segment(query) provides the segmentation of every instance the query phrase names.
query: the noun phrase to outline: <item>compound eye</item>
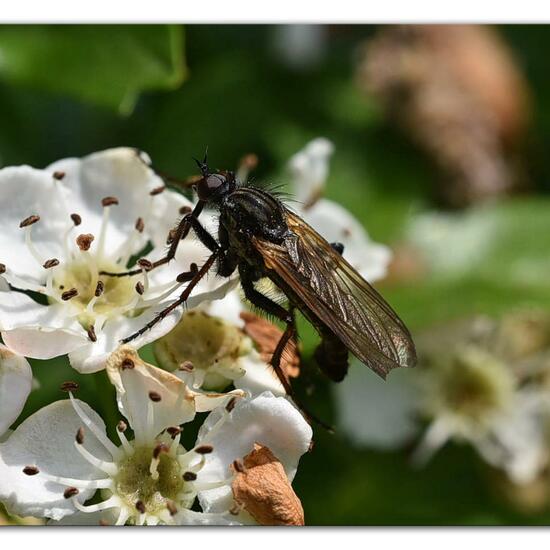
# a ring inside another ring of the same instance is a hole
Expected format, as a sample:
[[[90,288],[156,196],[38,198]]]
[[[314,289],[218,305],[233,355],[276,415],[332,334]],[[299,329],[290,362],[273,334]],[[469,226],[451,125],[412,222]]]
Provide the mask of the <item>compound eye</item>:
[[[204,200],[208,200],[216,190],[226,183],[226,179],[223,175],[219,174],[211,174],[206,177],[201,179],[197,187],[197,192],[199,199]]]

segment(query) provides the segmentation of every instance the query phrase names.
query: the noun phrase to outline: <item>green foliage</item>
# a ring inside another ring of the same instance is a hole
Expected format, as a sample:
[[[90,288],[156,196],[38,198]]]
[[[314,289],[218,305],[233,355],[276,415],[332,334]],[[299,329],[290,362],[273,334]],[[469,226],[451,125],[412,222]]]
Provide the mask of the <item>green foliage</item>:
[[[15,84],[26,85],[38,90],[68,95],[82,101],[116,110],[122,114],[129,115],[132,111],[141,92],[156,89],[169,89],[177,87],[185,77],[183,54],[182,29],[168,26],[102,26],[38,25],[34,26],[5,26],[0,28],[0,74],[3,80]]]

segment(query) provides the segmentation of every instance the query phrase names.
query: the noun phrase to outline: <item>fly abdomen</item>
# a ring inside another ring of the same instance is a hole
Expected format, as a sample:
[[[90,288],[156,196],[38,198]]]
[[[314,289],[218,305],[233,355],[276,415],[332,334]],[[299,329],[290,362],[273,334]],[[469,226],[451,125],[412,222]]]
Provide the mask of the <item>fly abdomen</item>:
[[[348,358],[348,351],[346,347],[333,333],[324,331],[321,335],[322,339],[315,351],[314,356],[317,363],[322,372],[334,382],[339,382],[343,380],[347,373],[349,365]]]

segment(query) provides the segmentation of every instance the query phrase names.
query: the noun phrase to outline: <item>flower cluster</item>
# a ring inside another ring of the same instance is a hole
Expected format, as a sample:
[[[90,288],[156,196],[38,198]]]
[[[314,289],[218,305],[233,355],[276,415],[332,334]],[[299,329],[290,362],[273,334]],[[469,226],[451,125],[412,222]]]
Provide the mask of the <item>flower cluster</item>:
[[[116,148],[78,159],[65,159],[41,170],[25,166],[0,169],[0,197],[3,208],[0,236],[0,468],[0,500],[9,514],[42,518],[53,524],[301,525],[305,522],[303,507],[291,484],[301,456],[311,448],[312,429],[268,365],[282,331],[245,309],[237,275],[223,280],[213,275],[201,279],[182,308],[175,309],[129,345],[120,345],[121,340],[144,326],[180,295],[189,278],[208,257],[208,250],[194,237],[183,239],[172,262],[156,270],[150,267],[165,255],[175,222],[194,208],[193,202],[167,187],[151,167],[149,157],[130,148]],[[333,148],[328,140],[317,138],[291,159],[289,167],[301,215],[329,239],[344,243],[347,258],[369,279],[383,276],[391,253],[384,246],[372,243],[359,223],[338,205],[321,197]],[[105,371],[116,400],[107,425],[94,408],[97,404],[79,398],[79,383],[67,380],[60,389],[69,395],[21,419],[20,415],[34,384],[28,359],[48,359],[67,355],[70,364],[81,376]],[[281,364],[287,377],[300,374],[297,345],[291,345]],[[196,413],[208,413],[194,441],[188,440],[186,426],[199,420]],[[157,365],[145,362],[137,351],[149,344]],[[252,163],[244,163],[237,172],[244,179]],[[136,273],[130,276],[111,276],[131,268]],[[201,216],[209,228],[210,213]]]

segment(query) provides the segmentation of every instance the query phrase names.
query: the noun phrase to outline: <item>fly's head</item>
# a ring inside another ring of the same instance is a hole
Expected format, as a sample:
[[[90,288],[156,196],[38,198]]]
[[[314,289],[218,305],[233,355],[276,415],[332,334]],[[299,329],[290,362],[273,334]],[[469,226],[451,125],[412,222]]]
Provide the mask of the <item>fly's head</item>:
[[[223,198],[234,191],[236,187],[236,179],[234,173],[230,171],[211,172],[207,163],[207,158],[205,154],[203,161],[195,160],[201,172],[202,178],[195,184],[195,189],[199,199],[210,205],[216,206],[220,204]]]

